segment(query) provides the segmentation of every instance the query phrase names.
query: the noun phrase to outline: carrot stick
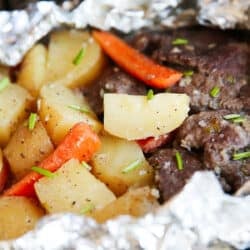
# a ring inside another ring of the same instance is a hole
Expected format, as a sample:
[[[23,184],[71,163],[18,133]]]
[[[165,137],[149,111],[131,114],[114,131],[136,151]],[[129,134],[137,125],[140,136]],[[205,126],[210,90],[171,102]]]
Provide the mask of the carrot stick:
[[[50,155],[39,164],[39,167],[46,169],[53,172],[60,168],[62,164],[71,159],[71,158],[75,158],[81,161],[89,161],[93,154],[99,149],[100,145],[100,141],[98,137],[87,124],[80,122],[75,125],[69,132],[64,139],[58,146],[52,154]],[[44,176],[32,171],[22,179],[4,192],[4,196],[35,196],[34,183]]]
[[[93,36],[108,55],[123,69],[135,77],[144,82],[148,85],[155,88],[166,88],[171,86],[175,84],[183,75],[179,72],[174,70],[167,67],[161,66],[128,45],[119,38],[112,34],[108,32],[98,31],[94,31]]]

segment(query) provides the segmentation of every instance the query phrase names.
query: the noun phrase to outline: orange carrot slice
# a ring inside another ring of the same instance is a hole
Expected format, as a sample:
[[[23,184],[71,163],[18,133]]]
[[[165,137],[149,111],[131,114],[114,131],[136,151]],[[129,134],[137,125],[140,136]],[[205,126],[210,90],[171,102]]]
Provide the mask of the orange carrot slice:
[[[161,66],[131,47],[119,38],[112,34],[108,32],[100,31],[94,31],[93,36],[108,55],[123,69],[135,77],[144,82],[148,85],[155,88],[166,88],[171,86],[175,84],[182,77],[182,73],[174,70],[167,67]]]
[[[38,166],[52,172],[53,172],[60,168],[62,165],[64,163],[72,158],[76,158],[80,161],[89,161],[93,154],[99,149],[100,145],[100,140],[95,132],[85,123],[81,122],[76,124],[69,132],[64,139],[58,146],[52,154],[42,161]],[[34,183],[39,180],[43,176],[35,172],[31,172],[18,182],[5,191],[4,194],[6,196],[35,196]]]

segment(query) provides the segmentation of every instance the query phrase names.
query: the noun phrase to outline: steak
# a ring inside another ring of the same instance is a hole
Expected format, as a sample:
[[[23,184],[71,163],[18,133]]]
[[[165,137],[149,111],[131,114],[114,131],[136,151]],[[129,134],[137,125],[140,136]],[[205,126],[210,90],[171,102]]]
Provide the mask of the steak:
[[[183,169],[179,170],[177,166],[176,161],[175,155],[177,150],[175,149],[161,149],[151,155],[148,159],[150,165],[154,167],[156,171],[155,179],[156,183],[161,195],[162,201],[165,201],[171,198],[172,196],[180,191],[191,177],[195,171],[202,170],[202,164],[196,155],[183,149],[178,149],[178,151],[181,155],[183,162]]]
[[[98,116],[101,116],[103,113],[103,93],[119,93],[139,95],[144,95],[148,92],[144,84],[139,82],[131,76],[126,73],[119,68],[109,65],[105,70],[96,82],[95,82],[89,86],[81,89],[83,93],[91,107]]]
[[[241,89],[247,86],[249,71],[249,61],[250,51],[249,43],[242,42],[239,36],[221,31],[209,29],[194,28],[195,29],[183,29],[172,31],[151,33],[153,32],[143,32],[133,37],[130,41],[132,46],[151,57],[156,61],[161,64],[173,66],[182,70],[193,70],[194,74],[190,77],[185,77],[177,84],[170,89],[172,92],[183,93],[187,93],[191,98],[191,108],[193,112],[197,112],[212,109],[227,109],[235,112],[244,110],[249,113],[250,107],[250,99],[249,95],[245,96],[241,96]],[[172,44],[176,38],[185,38],[189,44],[177,46]],[[219,92],[218,96],[212,96],[211,91],[214,87],[219,88]]]

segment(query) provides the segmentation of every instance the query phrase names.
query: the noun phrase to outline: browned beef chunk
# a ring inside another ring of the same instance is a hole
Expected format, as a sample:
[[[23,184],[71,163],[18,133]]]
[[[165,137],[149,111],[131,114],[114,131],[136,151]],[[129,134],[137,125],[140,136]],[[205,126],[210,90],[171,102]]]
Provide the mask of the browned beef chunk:
[[[90,105],[99,117],[103,112],[103,93],[124,93],[138,95],[145,95],[147,91],[145,85],[139,82],[129,75],[117,67],[109,66],[95,83],[82,89],[84,95],[87,99]]]
[[[195,171],[202,170],[202,164],[197,157],[193,154],[187,151],[182,149],[178,150],[181,155],[183,162],[183,169],[179,170],[176,163],[176,159],[175,155],[176,153],[176,149],[162,149],[152,154],[152,155],[148,160],[151,165],[156,169],[156,177],[155,175],[156,182],[161,194],[162,199],[164,202],[180,191]]]
[[[226,120],[223,117],[230,112],[223,110],[220,111],[201,112],[198,114],[192,115],[188,117],[178,131],[176,140],[182,147],[189,150],[198,149],[203,151],[202,158],[204,166],[208,169],[212,169],[224,179],[230,188],[227,188],[227,191],[235,192],[244,182],[250,178],[250,161],[233,160],[233,153],[243,150],[243,151],[250,147],[249,117],[246,120],[242,126]]]
[[[250,54],[249,43],[240,41],[237,37],[231,34],[220,31],[207,29],[186,29],[159,33],[154,33],[146,32],[139,34],[132,39],[131,44],[136,48],[149,55],[155,60],[162,64],[171,65],[175,67],[181,67],[185,70],[194,70],[194,75],[190,78],[185,78],[171,89],[172,92],[187,93],[191,98],[191,107],[195,112],[210,109],[220,109],[222,108],[234,111],[244,110],[249,113],[250,108],[250,93],[241,97],[240,90],[247,85],[247,78],[249,74],[249,58]],[[184,38],[188,40],[188,45],[175,46],[171,43],[177,38]],[[221,93],[216,97],[212,97],[209,92],[215,87],[219,87]]]

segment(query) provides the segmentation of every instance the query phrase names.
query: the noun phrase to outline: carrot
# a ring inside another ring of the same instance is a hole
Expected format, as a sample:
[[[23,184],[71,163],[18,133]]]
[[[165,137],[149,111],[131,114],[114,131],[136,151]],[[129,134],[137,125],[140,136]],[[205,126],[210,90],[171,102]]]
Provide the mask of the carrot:
[[[99,149],[100,145],[100,141],[98,137],[87,124],[80,122],[75,125],[69,132],[64,139],[58,146],[55,151],[40,163],[39,166],[40,167],[53,172],[60,168],[62,164],[72,158],[75,158],[81,161],[89,161],[93,154]],[[4,194],[6,196],[35,196],[34,183],[39,180],[43,176],[35,172],[31,172],[18,182],[5,191]]]
[[[161,66],[131,47],[119,38],[112,34],[108,32],[100,31],[94,31],[93,36],[108,55],[123,69],[146,84],[152,87],[161,89],[169,87],[175,84],[182,77],[182,73],[174,70],[167,67]]]
[[[166,144],[170,142],[171,142],[172,138],[173,138],[173,134],[171,133],[166,133],[168,134],[164,134],[157,137],[149,137],[145,139],[141,139],[136,141],[139,145],[143,151],[144,153],[148,153],[153,151],[157,149],[157,148]]]

